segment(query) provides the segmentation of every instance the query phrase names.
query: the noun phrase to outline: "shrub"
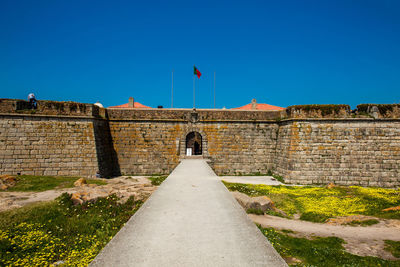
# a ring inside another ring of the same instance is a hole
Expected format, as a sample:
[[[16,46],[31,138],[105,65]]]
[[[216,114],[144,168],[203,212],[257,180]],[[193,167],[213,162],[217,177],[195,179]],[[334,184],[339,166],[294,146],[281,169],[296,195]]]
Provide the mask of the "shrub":
[[[341,110],[345,110],[348,114],[351,110],[349,105],[343,104],[314,104],[310,105],[296,105],[287,107],[287,113],[289,117],[293,115],[295,111],[303,111],[308,115],[312,112],[318,112],[320,111],[323,117],[331,115],[335,116],[339,115]]]
[[[378,109],[380,114],[384,115],[388,113],[393,112],[394,107],[400,108],[400,104],[361,104],[357,106],[358,113],[369,113],[371,108],[375,105]]]

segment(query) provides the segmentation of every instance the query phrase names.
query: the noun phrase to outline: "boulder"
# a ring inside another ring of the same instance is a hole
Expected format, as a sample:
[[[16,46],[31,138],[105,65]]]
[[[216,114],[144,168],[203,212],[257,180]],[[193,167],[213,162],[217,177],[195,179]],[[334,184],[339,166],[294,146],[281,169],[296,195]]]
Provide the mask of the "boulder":
[[[250,198],[248,195],[241,193],[237,191],[233,191],[235,192],[231,192],[232,194],[241,206],[246,209],[248,204],[251,200],[251,196]]]
[[[82,201],[80,193],[74,193],[71,195],[71,199],[74,205],[79,205],[83,204],[83,199]]]
[[[272,200],[269,198],[265,196],[262,196],[258,197],[251,197],[251,203],[249,203],[250,208],[257,209],[259,209],[265,212],[269,210],[275,210],[274,204]]]
[[[87,184],[87,183],[86,179],[82,178],[78,179],[78,180],[74,182],[74,186],[77,187],[83,186]]]
[[[77,192],[71,195],[71,199],[75,205],[81,205],[87,202],[95,202],[99,198],[106,197],[115,194],[119,199],[118,203],[124,203],[128,200],[130,196],[134,196],[135,201],[143,200],[142,201],[146,200],[157,187],[147,183],[147,179],[145,179],[138,181],[131,179],[123,179],[123,183],[120,179],[116,178],[111,180],[108,180],[106,185],[100,185],[88,184],[82,179],[77,180],[74,185],[79,187],[73,191]]]
[[[0,189],[5,190],[11,187],[15,186],[16,182],[16,180],[15,176],[7,175],[0,175]]]
[[[4,181],[9,183],[16,182],[16,180],[15,176],[7,175],[0,175],[0,179]]]
[[[87,191],[73,193],[71,196],[71,199],[74,205],[81,205],[87,202],[95,202],[98,198],[105,197],[109,196],[110,194],[107,193],[100,190],[92,190],[94,191],[85,192]]]
[[[269,198],[265,196],[255,197],[250,197],[247,195],[236,191],[231,193],[233,194],[233,195],[242,207],[247,210],[248,209],[255,209],[260,210],[264,212],[271,210],[275,211],[276,209],[272,200]]]
[[[15,185],[16,181],[17,183],[17,178],[16,180],[15,176],[10,175],[6,174],[2,174],[4,175],[0,175],[0,179],[4,184]]]
[[[329,189],[331,189],[337,186],[332,182],[328,184],[327,187]]]

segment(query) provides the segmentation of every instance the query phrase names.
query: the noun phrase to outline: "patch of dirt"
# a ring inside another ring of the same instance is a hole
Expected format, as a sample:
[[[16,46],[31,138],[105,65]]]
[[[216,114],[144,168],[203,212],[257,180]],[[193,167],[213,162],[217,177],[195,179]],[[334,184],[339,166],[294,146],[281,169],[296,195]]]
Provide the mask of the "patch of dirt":
[[[135,200],[145,200],[156,190],[157,186],[153,186],[150,180],[143,176],[134,177],[128,176],[123,176],[110,179],[104,179],[107,183],[107,185],[84,184],[82,183],[78,186],[72,188],[58,189],[41,192],[0,192],[0,212],[24,206],[36,202],[53,200],[65,192],[71,194],[75,194],[95,198],[116,194],[120,198],[122,202],[126,201],[130,196],[134,196]]]
[[[373,256],[390,260],[398,260],[398,258],[394,257],[391,253],[384,250],[384,240],[400,241],[400,220],[385,220],[371,217],[380,221],[381,223],[366,227],[360,226],[348,226],[337,224],[338,225],[319,223],[315,223],[304,221],[288,219],[269,215],[260,215],[248,214],[248,215],[252,221],[264,227],[272,227],[281,230],[290,230],[296,232],[288,234],[295,237],[301,237],[312,238],[317,236],[322,237],[328,237],[333,236],[341,238],[345,241],[344,248],[350,253],[362,256]]]
[[[345,239],[346,243],[342,245],[349,253],[362,256],[373,256],[389,260],[397,260],[399,259],[395,257],[388,251],[384,250],[385,244],[383,240],[376,240],[362,241],[355,239]]]
[[[378,220],[379,222],[379,218],[374,217],[370,216],[360,215],[353,215],[351,216],[340,217],[332,218],[328,219],[326,223],[332,225],[344,225],[349,224],[353,222],[361,222],[371,220]]]

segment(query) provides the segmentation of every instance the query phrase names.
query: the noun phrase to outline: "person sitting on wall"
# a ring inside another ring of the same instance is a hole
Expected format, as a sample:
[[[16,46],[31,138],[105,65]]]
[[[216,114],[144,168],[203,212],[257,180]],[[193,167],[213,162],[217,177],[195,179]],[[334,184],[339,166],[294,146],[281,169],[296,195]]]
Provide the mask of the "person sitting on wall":
[[[28,99],[31,109],[36,109],[37,107],[37,102],[34,94],[32,93],[31,92],[28,96]]]

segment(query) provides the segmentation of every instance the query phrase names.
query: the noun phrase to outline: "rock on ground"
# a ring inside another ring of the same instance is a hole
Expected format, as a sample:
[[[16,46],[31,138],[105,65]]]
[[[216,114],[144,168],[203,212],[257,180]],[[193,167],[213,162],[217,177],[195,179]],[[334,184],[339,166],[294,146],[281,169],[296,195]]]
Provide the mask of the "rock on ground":
[[[156,190],[157,186],[153,186],[150,180],[143,176],[138,177],[124,176],[103,180],[107,182],[107,185],[84,184],[81,186],[71,188],[43,191],[45,192],[0,192],[0,212],[7,210],[24,206],[36,202],[53,200],[65,192],[73,195],[76,200],[72,200],[77,204],[81,204],[85,201],[91,201],[100,197],[116,194],[121,200],[121,202],[125,202],[130,196],[134,196],[134,200],[145,200]]]
[[[86,185],[87,183],[86,179],[82,178],[78,179],[78,180],[74,182],[74,186],[77,187]]]
[[[231,192],[240,205],[246,210],[250,209],[259,210],[265,213],[268,211],[274,211],[286,216],[286,214],[282,211],[276,208],[273,201],[269,198],[265,196],[253,197],[251,197],[243,193],[237,192],[239,191],[233,191],[235,192]]]
[[[11,187],[12,187],[16,184],[16,180],[15,176],[7,175],[0,175],[0,189],[2,190],[6,190]]]

